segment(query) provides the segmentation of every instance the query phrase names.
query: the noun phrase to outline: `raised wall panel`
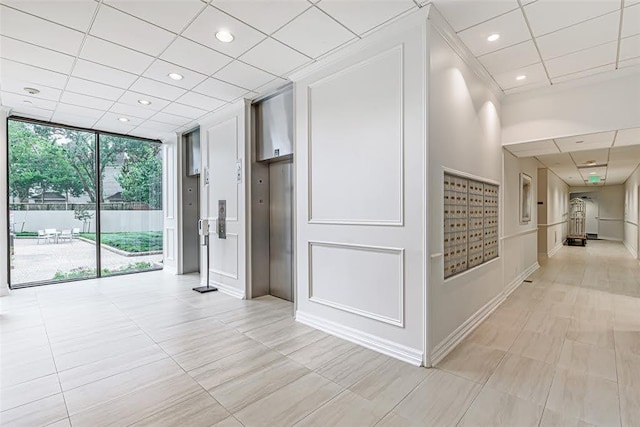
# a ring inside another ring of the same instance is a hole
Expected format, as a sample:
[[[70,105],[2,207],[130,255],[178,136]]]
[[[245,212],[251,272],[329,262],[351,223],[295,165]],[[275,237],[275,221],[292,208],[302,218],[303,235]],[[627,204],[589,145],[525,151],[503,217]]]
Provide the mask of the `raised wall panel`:
[[[212,273],[227,277],[234,279],[238,279],[238,234],[227,233],[227,239],[218,239],[214,232],[210,238],[210,270]]]
[[[210,185],[213,190],[212,196],[210,200],[210,212],[217,216],[218,200],[227,200],[227,221],[238,221],[238,185],[236,175],[236,160],[238,157],[238,120],[235,116],[213,127],[208,130],[208,140],[211,146],[210,151],[210,160],[209,165]]]
[[[373,319],[399,326],[404,326],[404,249],[322,242],[309,242],[309,299],[314,302]]]
[[[316,223],[402,225],[403,221],[403,59],[403,46],[398,46],[362,62],[342,70],[310,85],[308,89],[309,151],[309,222]]]

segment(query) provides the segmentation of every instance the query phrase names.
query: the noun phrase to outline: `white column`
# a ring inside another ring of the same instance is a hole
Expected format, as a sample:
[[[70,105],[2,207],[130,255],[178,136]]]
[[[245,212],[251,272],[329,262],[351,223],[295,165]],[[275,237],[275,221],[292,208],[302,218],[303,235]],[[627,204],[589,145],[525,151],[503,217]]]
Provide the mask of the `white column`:
[[[8,202],[7,185],[7,178],[6,169],[8,155],[7,127],[6,119],[10,110],[5,107],[0,107],[0,166],[0,203],[0,296],[5,296],[10,294],[8,283],[8,229],[7,206]]]

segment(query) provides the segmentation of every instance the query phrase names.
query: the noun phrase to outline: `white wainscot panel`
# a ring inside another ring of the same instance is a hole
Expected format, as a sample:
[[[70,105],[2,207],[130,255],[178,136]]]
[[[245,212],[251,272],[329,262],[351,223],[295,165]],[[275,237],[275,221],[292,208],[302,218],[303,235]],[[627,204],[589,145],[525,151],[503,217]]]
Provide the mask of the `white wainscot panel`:
[[[210,212],[217,214],[218,208],[218,200],[227,200],[227,221],[237,221],[238,217],[238,188],[236,172],[236,164],[238,156],[238,120],[235,116],[213,127],[208,130],[208,140],[210,145],[209,156],[209,168],[211,197],[210,202]]]
[[[174,244],[175,246],[175,228],[171,227],[167,227],[164,232],[165,236],[165,256],[167,260],[175,260]]]
[[[227,233],[226,239],[219,239],[214,233],[210,237],[210,271],[215,274],[234,279],[238,279],[238,235],[233,233]]]
[[[309,242],[309,300],[348,312],[398,326],[404,326],[404,249],[322,242]]]
[[[317,223],[403,225],[403,54],[402,45],[392,49],[363,62],[342,70],[309,86],[308,92],[309,112],[309,222]]]

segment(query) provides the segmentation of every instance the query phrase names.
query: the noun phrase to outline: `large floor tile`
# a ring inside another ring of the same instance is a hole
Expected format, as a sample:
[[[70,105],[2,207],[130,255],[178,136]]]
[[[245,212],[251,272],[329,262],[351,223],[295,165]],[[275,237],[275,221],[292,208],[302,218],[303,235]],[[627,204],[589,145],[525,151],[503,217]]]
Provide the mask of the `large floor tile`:
[[[380,366],[384,361],[389,358],[373,351],[360,347],[358,347],[332,360],[315,370],[319,374],[345,387],[348,387],[355,383]]]
[[[333,359],[357,347],[355,344],[349,342],[333,336],[327,336],[292,353],[287,356],[310,369],[316,369]]]
[[[198,394],[190,396],[171,405],[159,411],[148,417],[136,422],[133,426],[139,427],[143,426],[156,427],[186,426],[193,427],[206,427],[214,425],[228,418],[230,415],[215,399],[205,392],[202,392]]]
[[[524,330],[553,336],[561,338],[564,338],[570,323],[570,318],[566,317],[563,317],[543,311],[533,311],[524,327]]]
[[[62,394],[58,394],[5,411],[0,413],[0,424],[4,427],[15,427],[22,426],[26,427],[39,426],[45,426],[67,418],[68,416],[64,400]]]
[[[540,425],[540,427],[596,427],[596,426],[585,421],[565,415],[561,413],[556,412],[549,409],[545,409],[543,415]]]
[[[552,364],[556,363],[562,349],[563,339],[555,336],[537,333],[527,330],[523,330],[510,348],[508,353],[516,354],[533,359]]]
[[[506,353],[503,351],[464,341],[459,345],[440,362],[437,367],[460,376],[482,384],[491,376]]]
[[[507,354],[493,374],[489,379],[486,386],[536,403],[540,405],[544,406],[551,384],[555,370],[554,366],[543,362],[512,354]]]
[[[519,398],[515,396],[485,387],[479,394],[461,421],[459,426],[463,427],[474,426],[483,427],[490,426],[495,427],[502,426],[506,427],[517,426],[521,427],[538,425],[543,412],[543,406],[538,405],[533,402]]]
[[[557,365],[561,368],[584,373],[588,375],[603,378],[612,381],[617,381],[615,351],[566,339],[562,347],[562,351]]]
[[[297,427],[307,426],[322,427],[330,426],[339,427],[352,427],[356,426],[361,427],[374,426],[377,422],[381,420],[385,413],[379,409],[369,401],[352,392],[345,390],[329,402],[299,422],[294,425]]]
[[[57,374],[53,374],[18,384],[6,387],[0,381],[0,411],[4,411],[29,403],[60,393],[61,389]]]

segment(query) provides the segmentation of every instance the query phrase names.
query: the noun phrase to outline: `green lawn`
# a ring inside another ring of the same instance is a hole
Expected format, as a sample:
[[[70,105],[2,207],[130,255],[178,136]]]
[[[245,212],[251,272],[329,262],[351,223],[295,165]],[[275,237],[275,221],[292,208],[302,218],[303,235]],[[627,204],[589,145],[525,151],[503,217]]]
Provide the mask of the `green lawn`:
[[[151,231],[149,232],[134,232],[104,233],[101,234],[101,242],[109,246],[128,252],[135,253],[155,251],[161,251],[163,247],[163,233],[160,231]],[[81,237],[95,241],[95,233],[80,233]]]
[[[106,276],[111,275],[149,270],[154,269],[153,265],[149,262],[138,262],[134,263],[131,263],[125,266],[118,267],[114,269],[103,268],[101,271],[102,276]],[[58,271],[54,275],[53,280],[64,280],[84,278],[96,277],[96,269],[88,267],[79,267],[66,272]]]

